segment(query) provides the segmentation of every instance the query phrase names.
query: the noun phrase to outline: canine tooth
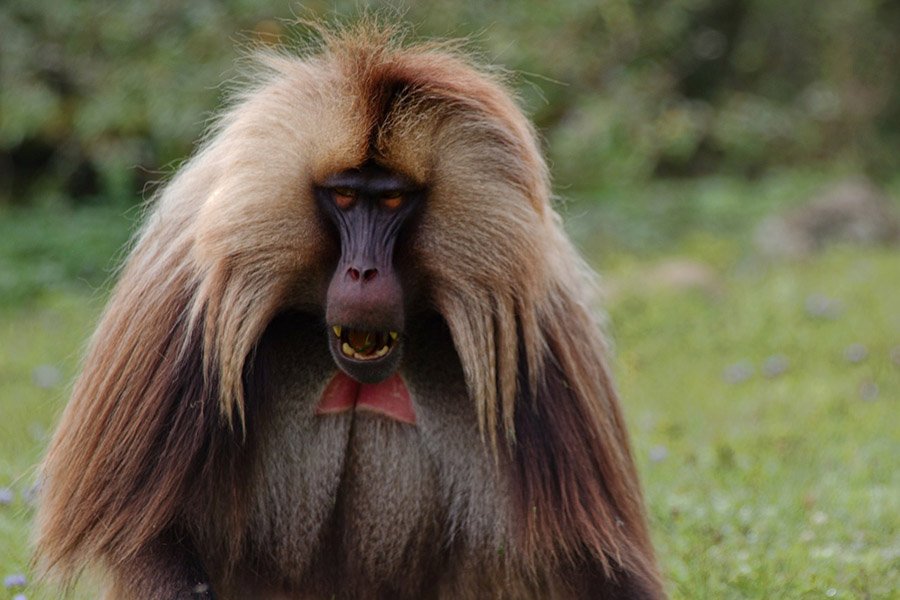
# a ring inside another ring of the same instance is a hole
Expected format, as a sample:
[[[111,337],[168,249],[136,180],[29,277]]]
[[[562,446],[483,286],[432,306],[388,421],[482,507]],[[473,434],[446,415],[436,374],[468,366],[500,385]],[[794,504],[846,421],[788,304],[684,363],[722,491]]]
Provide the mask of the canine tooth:
[[[398,339],[399,335],[399,333],[395,331],[390,331],[390,337],[394,340],[396,341]]]
[[[333,325],[333,330],[336,336],[340,338],[342,330],[341,326],[335,325],[334,327]]]
[[[389,348],[385,345],[375,353],[376,356],[380,358],[387,354]]]
[[[342,350],[344,354],[348,356],[352,356],[355,354],[353,350],[349,344],[345,342],[342,346]]]

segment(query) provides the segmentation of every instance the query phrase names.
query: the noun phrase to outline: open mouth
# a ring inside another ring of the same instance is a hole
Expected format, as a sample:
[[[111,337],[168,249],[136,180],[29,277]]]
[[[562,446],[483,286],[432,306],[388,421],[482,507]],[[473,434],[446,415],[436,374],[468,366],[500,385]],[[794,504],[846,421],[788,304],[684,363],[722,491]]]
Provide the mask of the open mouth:
[[[337,339],[339,348],[342,355],[347,358],[359,361],[376,361],[389,355],[399,342],[399,332],[393,331],[370,331],[336,325],[331,328]]]

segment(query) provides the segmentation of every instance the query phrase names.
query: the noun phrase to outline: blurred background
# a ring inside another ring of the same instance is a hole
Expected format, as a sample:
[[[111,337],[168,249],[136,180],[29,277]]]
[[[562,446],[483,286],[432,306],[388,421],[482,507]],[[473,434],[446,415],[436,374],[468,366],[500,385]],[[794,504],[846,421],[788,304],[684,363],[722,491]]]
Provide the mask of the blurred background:
[[[482,61],[504,65],[541,134],[569,231],[604,278],[603,309],[608,313],[618,376],[646,490],[655,538],[674,598],[783,597],[887,598],[900,589],[900,118],[900,3],[885,0],[743,0],[458,2],[429,0],[376,6],[386,20],[410,22],[410,38],[465,37]],[[256,0],[126,1],[4,0],[0,5],[0,574],[8,576],[0,596],[54,597],[33,584],[26,569],[34,471],[126,244],[141,217],[141,205],[191,152],[235,75],[241,46],[298,41],[310,34],[287,18],[354,20],[367,3],[334,1],[297,4]]]

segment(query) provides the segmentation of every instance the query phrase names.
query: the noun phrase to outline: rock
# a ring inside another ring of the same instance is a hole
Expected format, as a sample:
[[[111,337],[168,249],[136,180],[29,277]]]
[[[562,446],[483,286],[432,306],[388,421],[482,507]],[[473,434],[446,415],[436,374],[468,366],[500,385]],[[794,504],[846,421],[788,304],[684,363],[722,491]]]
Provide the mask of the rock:
[[[834,319],[838,317],[843,310],[843,305],[840,301],[821,294],[810,294],[805,301],[805,309],[807,314],[811,317],[823,319]]]
[[[697,291],[714,297],[720,295],[725,287],[720,277],[710,265],[688,258],[675,257],[663,260],[632,275],[616,278],[604,278],[601,290],[601,300],[606,307],[622,296],[634,293],[643,295],[654,294],[661,292],[681,293]]]
[[[708,265],[694,260],[682,258],[673,258],[660,262],[646,272],[643,277],[647,286],[653,288],[660,288],[677,292],[696,290],[712,294],[720,292],[722,287],[716,272]]]
[[[753,366],[747,361],[741,361],[727,367],[723,373],[723,379],[730,384],[738,384],[746,381],[752,377],[753,373]]]
[[[762,367],[762,372],[765,377],[770,379],[778,377],[785,373],[789,367],[789,361],[787,357],[779,354],[768,357],[765,361]]]
[[[859,387],[859,395],[861,400],[866,401],[872,401],[876,400],[879,394],[879,386],[873,380],[864,380]]]
[[[655,463],[660,462],[664,460],[668,457],[668,451],[666,447],[661,445],[657,445],[659,446],[655,446],[649,450],[649,457],[650,461]]]
[[[32,379],[35,385],[43,389],[50,389],[56,387],[62,381],[62,375],[59,369],[52,365],[44,364],[35,367],[32,373]]]
[[[845,348],[844,353],[844,357],[848,362],[855,363],[859,363],[866,359],[868,355],[868,349],[863,345],[858,343],[854,343]]]
[[[32,506],[36,506],[40,491],[40,482],[38,481],[32,485],[27,488],[23,494],[23,498],[25,502]]]
[[[858,177],[847,179],[825,189],[797,207],[766,219],[758,226],[755,235],[756,246],[762,254],[777,258],[801,258],[815,253],[833,243],[842,242],[860,245],[888,245],[900,242],[900,219],[897,209],[887,195],[866,178]]]

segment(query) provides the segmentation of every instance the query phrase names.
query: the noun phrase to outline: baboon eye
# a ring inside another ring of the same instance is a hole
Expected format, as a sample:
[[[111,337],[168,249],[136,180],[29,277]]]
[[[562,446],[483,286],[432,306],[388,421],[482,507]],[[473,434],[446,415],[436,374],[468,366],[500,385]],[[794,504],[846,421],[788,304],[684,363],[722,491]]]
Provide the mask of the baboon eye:
[[[394,194],[391,194],[384,196],[379,200],[383,208],[390,210],[396,210],[402,206],[404,199],[402,195],[398,193]]]
[[[344,210],[350,208],[354,203],[356,199],[356,191],[348,188],[336,188],[332,190],[334,203],[340,209]]]

